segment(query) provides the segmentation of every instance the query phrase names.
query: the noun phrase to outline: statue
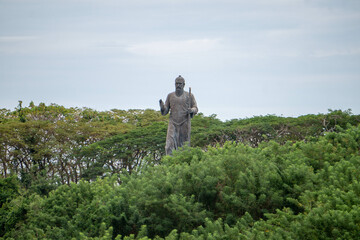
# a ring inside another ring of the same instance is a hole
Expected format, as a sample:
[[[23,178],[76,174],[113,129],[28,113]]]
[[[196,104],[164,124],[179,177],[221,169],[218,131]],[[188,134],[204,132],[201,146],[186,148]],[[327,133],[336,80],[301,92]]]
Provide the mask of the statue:
[[[166,115],[170,111],[165,150],[167,155],[171,155],[172,151],[184,145],[185,142],[188,142],[190,146],[191,119],[198,111],[197,104],[193,94],[191,94],[191,89],[189,89],[189,92],[184,91],[185,82],[184,78],[179,75],[175,80],[175,92],[169,93],[165,102],[165,104],[161,99],[159,100],[161,113],[162,115]]]

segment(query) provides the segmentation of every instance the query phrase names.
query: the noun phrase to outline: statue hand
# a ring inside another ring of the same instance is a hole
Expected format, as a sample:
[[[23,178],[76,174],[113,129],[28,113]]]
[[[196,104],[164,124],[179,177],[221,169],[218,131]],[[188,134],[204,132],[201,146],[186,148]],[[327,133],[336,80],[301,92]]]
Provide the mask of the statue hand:
[[[190,108],[188,108],[188,114],[192,114],[193,112],[194,111]]]
[[[163,110],[165,108],[164,103],[161,98],[159,101],[159,102],[161,110]]]

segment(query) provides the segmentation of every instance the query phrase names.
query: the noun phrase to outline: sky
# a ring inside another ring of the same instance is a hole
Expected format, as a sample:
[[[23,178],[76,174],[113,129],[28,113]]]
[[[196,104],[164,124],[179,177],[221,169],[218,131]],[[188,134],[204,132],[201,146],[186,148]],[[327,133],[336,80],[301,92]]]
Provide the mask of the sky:
[[[360,0],[152,0],[0,0],[0,108],[15,110],[20,99],[26,107],[32,101],[37,105],[42,102],[48,104],[53,103],[67,107],[86,107],[101,111],[116,109],[159,109],[159,99],[166,99],[167,94],[175,90],[174,80],[178,75],[182,75],[186,81],[185,91],[189,86],[196,99],[200,112],[207,116],[214,114],[221,120],[226,120],[272,114],[279,116],[292,117],[310,114],[327,113],[329,109],[352,109],[353,114],[360,114]]]

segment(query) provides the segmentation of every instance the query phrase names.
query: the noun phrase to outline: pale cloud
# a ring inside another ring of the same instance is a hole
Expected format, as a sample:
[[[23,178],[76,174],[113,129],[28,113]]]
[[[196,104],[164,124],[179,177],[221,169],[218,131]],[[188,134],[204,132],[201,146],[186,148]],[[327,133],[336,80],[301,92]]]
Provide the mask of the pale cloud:
[[[311,56],[319,58],[327,57],[342,56],[352,56],[359,55],[360,57],[360,48],[351,48],[349,49],[337,49],[321,50],[317,50],[312,53]]]
[[[24,41],[35,40],[39,38],[36,36],[0,36],[0,43],[5,43],[22,42]]]
[[[142,55],[159,56],[183,54],[196,53],[207,52],[215,49],[220,47],[220,39],[213,39],[205,38],[203,39],[194,39],[179,41],[172,40],[166,41],[159,41],[143,43],[135,44],[129,46],[125,49],[133,54]]]
[[[30,54],[51,55],[58,54],[62,55],[65,54],[69,55],[74,54],[79,54],[100,53],[112,51],[123,51],[129,42],[125,41],[119,41],[119,36],[114,36],[94,34],[85,34],[69,32],[59,32],[55,34],[51,34],[35,36],[0,36],[0,52],[8,54]]]

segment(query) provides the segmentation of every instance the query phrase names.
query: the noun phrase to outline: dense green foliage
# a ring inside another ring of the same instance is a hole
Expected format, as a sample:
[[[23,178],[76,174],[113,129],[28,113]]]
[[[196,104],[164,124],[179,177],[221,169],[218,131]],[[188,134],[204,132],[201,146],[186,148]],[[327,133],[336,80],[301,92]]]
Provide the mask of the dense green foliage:
[[[192,147],[177,151],[171,156],[164,156],[164,147],[167,119],[154,110],[139,110],[99,112],[88,109],[68,109],[55,105],[48,106],[31,104],[27,109],[20,106],[16,111],[1,110],[0,115],[1,159],[0,198],[1,204],[0,219],[0,238],[9,239],[356,239],[360,238],[360,118],[349,111],[331,111],[327,114],[310,115],[294,118],[268,116],[222,122],[214,116],[206,117],[200,114],[193,119]]]
[[[162,116],[158,111],[150,110],[113,110],[104,112],[100,112],[89,109],[67,108],[56,105],[47,106],[41,103],[38,107],[31,103],[29,107],[23,108],[21,101],[16,111],[10,111],[3,108],[0,112],[0,175],[6,177],[14,174],[19,175],[24,186],[36,188],[38,192],[48,193],[53,187],[43,181],[49,181],[54,185],[76,183],[81,179],[88,180],[93,180],[100,176],[117,174],[125,170],[131,173],[135,169],[142,167],[149,163],[158,163],[164,154],[164,148],[167,124],[167,117]],[[207,117],[201,114],[196,115],[192,123],[192,145],[205,149],[209,146],[223,145],[226,141],[230,141],[256,147],[261,142],[273,140],[284,145],[285,141],[301,141],[310,136],[316,137],[321,136],[328,131],[334,131],[337,125],[347,129],[347,124],[356,126],[360,121],[360,115],[352,115],[349,110],[345,112],[338,110],[323,114],[302,116],[297,118],[288,118],[273,116],[263,116],[246,119],[235,119],[230,121],[222,122],[214,116]]]
[[[131,110],[127,111],[117,110],[106,112],[99,112],[89,109],[80,109],[72,108],[68,109],[56,105],[46,106],[41,103],[38,107],[31,104],[27,109],[20,106],[18,110],[13,112],[3,110],[0,115],[0,155],[1,161],[0,172],[3,177],[15,174],[20,176],[26,186],[40,178],[39,173],[43,178],[52,180],[63,184],[78,181],[83,178],[88,179],[94,179],[108,171],[115,173],[127,168],[132,169],[141,155],[131,155],[123,139],[128,139],[132,147],[131,151],[140,152],[144,155],[153,153],[150,144],[145,149],[141,138],[134,138],[134,134],[146,135],[153,137],[152,142],[163,142],[164,134],[163,128],[166,127],[166,119],[154,110]],[[92,144],[111,137],[115,135],[115,141],[119,139],[124,146],[117,151],[123,151],[123,155],[116,159],[116,164],[110,158],[105,161],[97,155],[106,154],[100,151],[89,153],[91,149],[101,150],[96,146],[88,148]],[[151,136],[154,131],[160,133],[155,136]]]

